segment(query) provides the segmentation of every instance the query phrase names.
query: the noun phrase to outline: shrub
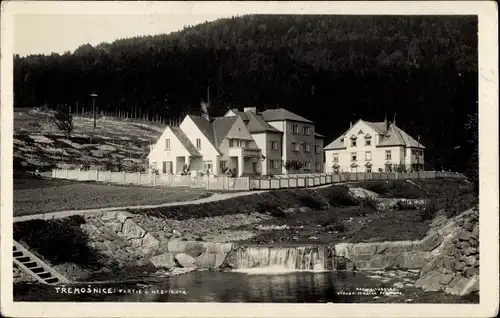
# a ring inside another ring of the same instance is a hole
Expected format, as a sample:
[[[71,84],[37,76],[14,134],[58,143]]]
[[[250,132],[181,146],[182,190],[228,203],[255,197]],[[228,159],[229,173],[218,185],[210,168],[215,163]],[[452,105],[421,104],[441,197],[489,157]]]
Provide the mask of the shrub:
[[[360,206],[374,210],[377,210],[378,204],[377,200],[372,197],[368,196],[366,197],[357,199]]]
[[[327,200],[331,207],[332,206],[353,206],[357,205],[357,201],[356,200],[350,193],[348,189],[348,188],[341,186],[333,186],[329,188],[328,187],[328,191],[325,195]]]
[[[346,229],[344,223],[339,219],[337,215],[333,214],[329,219],[325,220],[323,220],[320,224],[321,226],[326,228],[328,231],[345,232]]]
[[[310,208],[314,210],[319,210],[323,209],[323,205],[322,202],[312,196],[313,195],[307,194],[302,194],[298,196],[298,198],[299,202],[304,206]]]
[[[46,220],[33,220],[14,224],[14,239],[17,241],[23,241],[38,254],[54,265],[65,263],[73,263],[87,267],[91,267],[99,265],[99,254],[88,245],[89,241],[88,235],[76,224],[86,221],[80,216],[75,216],[66,219]]]
[[[404,200],[401,200],[397,201],[394,207],[395,210],[415,210],[420,208],[420,206],[419,205],[409,201]]]
[[[429,199],[424,205],[419,214],[422,220],[429,220],[433,219],[436,215],[437,211],[439,210],[437,200],[433,199]]]
[[[268,213],[272,216],[277,218],[281,218],[286,216],[286,213],[278,206],[276,204],[264,201],[265,202],[258,202],[257,205],[257,211],[260,213]]]

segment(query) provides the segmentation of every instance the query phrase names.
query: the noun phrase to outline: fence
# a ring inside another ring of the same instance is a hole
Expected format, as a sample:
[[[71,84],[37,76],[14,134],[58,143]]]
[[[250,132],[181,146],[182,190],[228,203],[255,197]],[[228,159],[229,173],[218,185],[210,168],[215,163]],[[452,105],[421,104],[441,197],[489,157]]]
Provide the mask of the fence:
[[[52,171],[52,178],[68,179],[83,181],[94,181],[121,184],[129,184],[149,186],[181,187],[202,188],[213,190],[226,190],[233,191],[279,189],[309,187],[343,182],[358,181],[385,180],[428,179],[450,178],[455,179],[463,179],[467,178],[463,174],[452,172],[428,171],[405,173],[370,173],[310,174],[286,175],[277,176],[270,178],[241,177],[237,178],[232,178],[225,176],[207,176],[199,177],[175,175],[167,175],[148,173],[133,173],[92,170],[83,171],[79,170],[56,169]]]

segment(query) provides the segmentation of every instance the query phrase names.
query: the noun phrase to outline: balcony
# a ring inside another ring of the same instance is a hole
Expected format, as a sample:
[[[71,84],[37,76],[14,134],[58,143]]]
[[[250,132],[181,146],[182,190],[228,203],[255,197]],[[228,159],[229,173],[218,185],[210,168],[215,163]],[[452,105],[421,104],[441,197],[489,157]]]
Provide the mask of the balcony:
[[[228,155],[231,157],[238,157],[240,156],[250,158],[260,158],[261,156],[261,149],[253,148],[245,148],[236,147],[232,148],[229,148]]]

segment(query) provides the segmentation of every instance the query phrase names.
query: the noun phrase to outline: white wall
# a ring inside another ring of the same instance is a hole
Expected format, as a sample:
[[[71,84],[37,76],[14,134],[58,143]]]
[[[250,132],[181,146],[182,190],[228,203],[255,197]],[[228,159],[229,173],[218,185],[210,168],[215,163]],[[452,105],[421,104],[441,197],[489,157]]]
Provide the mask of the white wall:
[[[182,144],[173,133],[168,126],[157,141],[149,155],[149,163],[151,168],[158,169],[161,174],[162,172],[162,162],[168,161],[172,161],[172,170],[174,174],[178,170],[176,157],[186,157],[186,160],[189,160],[189,153]],[[170,149],[166,149],[166,139],[170,139]]]
[[[320,138],[316,138],[315,141],[315,147],[313,150],[315,153],[315,165],[319,163],[320,164],[320,168],[319,172],[324,172],[323,154],[324,140]],[[316,146],[320,147],[319,148],[319,153],[316,153]]]
[[[219,174],[219,154],[217,150],[209,141],[205,136],[198,128],[189,116],[186,116],[182,123],[181,122],[180,127],[183,131],[192,144],[196,147],[196,140],[198,137],[201,141],[201,148],[198,150],[202,156],[204,161],[212,161],[212,174]]]

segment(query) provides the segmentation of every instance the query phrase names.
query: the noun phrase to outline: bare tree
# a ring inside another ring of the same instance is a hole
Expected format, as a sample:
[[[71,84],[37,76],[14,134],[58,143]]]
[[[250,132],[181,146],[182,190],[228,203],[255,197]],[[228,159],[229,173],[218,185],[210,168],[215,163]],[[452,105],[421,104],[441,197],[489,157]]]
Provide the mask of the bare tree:
[[[52,122],[58,129],[64,133],[65,133],[67,140],[70,136],[73,131],[74,131],[75,127],[73,122],[73,118],[67,105],[66,105],[59,107],[54,114],[52,118]]]

